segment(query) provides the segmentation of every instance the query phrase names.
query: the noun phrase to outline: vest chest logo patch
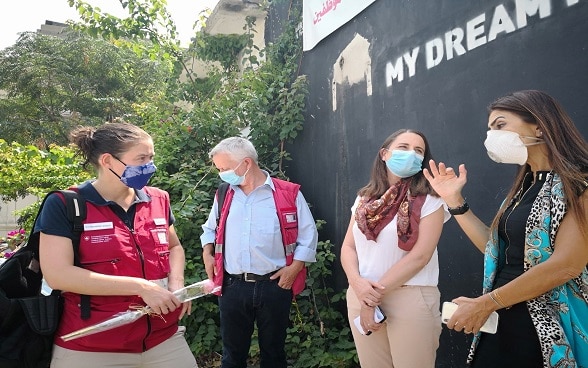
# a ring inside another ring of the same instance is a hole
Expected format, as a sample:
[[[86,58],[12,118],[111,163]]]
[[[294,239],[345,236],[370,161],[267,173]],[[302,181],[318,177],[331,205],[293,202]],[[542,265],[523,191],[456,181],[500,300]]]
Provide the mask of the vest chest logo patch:
[[[165,232],[158,232],[157,235],[158,238],[160,243],[163,244],[168,244],[167,235]]]
[[[90,236],[90,243],[93,244],[97,244],[108,243],[112,241],[115,237],[115,236],[111,234],[109,235],[96,235]]]
[[[286,213],[285,215],[286,223],[296,223],[297,221],[297,214],[295,213]]]
[[[151,229],[151,234],[154,241],[159,244],[169,244],[168,235],[167,229],[153,229],[152,231]]]
[[[85,223],[84,226],[84,231],[90,231],[101,230],[112,229],[114,228],[113,223],[114,222],[100,222],[96,223]]]

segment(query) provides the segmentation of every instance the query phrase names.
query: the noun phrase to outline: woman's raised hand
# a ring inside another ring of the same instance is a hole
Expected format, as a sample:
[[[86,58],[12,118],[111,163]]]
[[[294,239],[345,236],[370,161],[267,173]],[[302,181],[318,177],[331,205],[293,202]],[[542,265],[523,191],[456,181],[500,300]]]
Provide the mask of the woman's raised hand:
[[[440,197],[451,207],[457,207],[463,203],[463,198],[461,195],[461,191],[467,181],[467,171],[464,164],[459,164],[459,176],[453,168],[444,166],[446,165],[442,161],[437,165],[434,160],[429,160],[430,172],[427,168],[423,169],[423,174]]]

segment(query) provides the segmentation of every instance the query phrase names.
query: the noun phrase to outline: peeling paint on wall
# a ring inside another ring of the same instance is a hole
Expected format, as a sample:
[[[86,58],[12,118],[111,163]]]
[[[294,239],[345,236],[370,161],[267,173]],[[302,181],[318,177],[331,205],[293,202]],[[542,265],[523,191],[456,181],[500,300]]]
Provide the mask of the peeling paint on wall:
[[[372,96],[371,67],[371,59],[369,54],[370,44],[366,38],[356,34],[354,38],[340,54],[333,66],[332,97],[332,108],[334,112],[337,108],[337,91],[338,85],[351,85],[359,83],[365,80],[367,87],[367,96]]]

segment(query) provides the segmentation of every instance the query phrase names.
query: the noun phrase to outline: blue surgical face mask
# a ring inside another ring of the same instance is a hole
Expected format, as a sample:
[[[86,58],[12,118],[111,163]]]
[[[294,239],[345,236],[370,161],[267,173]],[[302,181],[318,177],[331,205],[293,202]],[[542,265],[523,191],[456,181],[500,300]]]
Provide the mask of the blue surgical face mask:
[[[119,159],[114,156],[117,160],[125,165],[125,169],[122,175],[120,176],[111,169],[109,170],[112,172],[126,185],[131,188],[136,189],[141,189],[146,186],[152,176],[156,172],[156,167],[152,160],[146,164],[134,166],[127,165]]]
[[[391,150],[391,156],[386,162],[388,169],[395,175],[401,178],[406,178],[412,176],[416,174],[422,170],[422,164],[424,157],[412,150],[411,151],[399,150]]]
[[[219,172],[219,175],[221,179],[231,185],[235,185],[237,186],[242,184],[249,169],[245,172],[243,176],[240,176],[235,173],[235,170],[245,161],[241,161],[241,163],[239,163],[235,169],[223,171],[224,172]]]

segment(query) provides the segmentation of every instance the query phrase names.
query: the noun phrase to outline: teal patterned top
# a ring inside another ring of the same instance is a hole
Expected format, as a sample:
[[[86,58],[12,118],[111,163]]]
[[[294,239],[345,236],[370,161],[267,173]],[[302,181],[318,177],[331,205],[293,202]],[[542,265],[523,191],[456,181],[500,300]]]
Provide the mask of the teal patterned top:
[[[586,267],[579,276],[537,297],[526,302],[540,341],[544,364],[544,368],[558,367],[565,368],[588,368],[588,271]],[[562,183],[558,174],[549,173],[545,182],[534,202],[526,226],[524,265],[525,271],[536,265],[549,259],[554,250],[553,246],[560,223],[567,211]],[[495,231],[485,248],[484,265],[483,293],[491,292],[500,262],[504,259],[504,245]],[[472,360],[480,336],[479,332],[474,338],[468,359],[469,364]]]

